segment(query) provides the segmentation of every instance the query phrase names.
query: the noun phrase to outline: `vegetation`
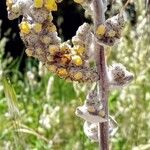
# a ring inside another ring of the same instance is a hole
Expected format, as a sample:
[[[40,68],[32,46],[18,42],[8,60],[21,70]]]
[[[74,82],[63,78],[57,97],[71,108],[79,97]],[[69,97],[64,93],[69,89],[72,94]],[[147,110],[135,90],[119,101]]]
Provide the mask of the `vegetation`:
[[[28,58],[26,61],[25,72],[20,72],[18,68],[21,64],[22,58],[13,59],[9,54],[5,55],[5,46],[8,39],[2,37],[0,44],[0,74],[1,78],[0,85],[0,149],[5,150],[21,150],[25,149],[34,150],[49,150],[47,149],[56,150],[85,150],[83,149],[94,150],[98,149],[96,143],[91,143],[89,139],[87,139],[83,132],[83,120],[76,117],[74,113],[77,106],[81,105],[83,103],[88,86],[79,85],[75,83],[69,83],[57,77],[42,69],[40,64],[35,60]],[[111,113],[117,121],[119,128],[115,136],[111,140],[111,150],[150,150],[150,91],[149,93],[150,85],[150,47],[148,46],[150,42],[149,37],[150,32],[149,29],[149,20],[141,0],[138,0],[136,7],[137,11],[137,23],[132,27],[130,23],[126,26],[121,43],[110,50],[111,55],[107,54],[109,64],[114,60],[123,64],[135,74],[135,80],[128,87],[113,92],[109,98],[109,107]]]

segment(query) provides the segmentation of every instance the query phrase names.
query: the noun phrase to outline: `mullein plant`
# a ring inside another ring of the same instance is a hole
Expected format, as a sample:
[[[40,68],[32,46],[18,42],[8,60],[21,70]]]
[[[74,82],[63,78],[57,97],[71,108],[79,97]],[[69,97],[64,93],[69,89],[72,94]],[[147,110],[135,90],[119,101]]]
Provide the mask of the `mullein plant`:
[[[19,25],[20,31],[20,35],[26,47],[26,54],[30,57],[36,58],[41,62],[43,67],[45,66],[49,71],[53,73],[66,80],[79,82],[80,83],[90,83],[92,88],[90,89],[83,106],[79,106],[76,110],[76,115],[80,117],[85,121],[84,126],[84,131],[86,136],[93,141],[99,141],[101,149],[108,150],[108,137],[113,136],[117,128],[117,124],[108,113],[108,92],[115,88],[121,88],[131,82],[133,78],[133,74],[128,71],[122,64],[114,64],[109,67],[106,63],[105,58],[105,51],[110,47],[116,45],[119,41],[121,37],[121,32],[124,27],[125,21],[124,22],[123,10],[118,14],[106,20],[104,14],[107,9],[107,0],[73,0],[84,8],[86,13],[90,15],[93,21],[93,24],[85,23],[79,27],[74,37],[70,41],[62,42],[58,35],[56,27],[53,22],[52,12],[57,10],[57,5],[63,0],[7,0],[6,2],[8,13],[8,18],[11,20],[18,18],[21,14],[23,17],[22,21]],[[95,52],[95,65],[91,65],[90,60],[89,62],[91,56],[89,55],[93,48]],[[94,44],[94,47],[90,46]]]

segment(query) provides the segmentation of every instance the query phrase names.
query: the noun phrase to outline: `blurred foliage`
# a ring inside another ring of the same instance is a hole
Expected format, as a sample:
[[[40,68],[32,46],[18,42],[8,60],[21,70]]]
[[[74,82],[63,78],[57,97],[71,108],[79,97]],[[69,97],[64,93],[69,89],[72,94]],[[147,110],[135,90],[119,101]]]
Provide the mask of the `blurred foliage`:
[[[88,88],[88,85],[81,85],[69,83],[47,72],[37,61],[30,58],[26,59],[25,72],[21,73],[18,69],[22,60],[22,56],[14,60],[9,54],[5,55],[5,46],[8,40],[7,38],[2,37],[0,41],[0,120],[0,150],[48,150],[48,149],[55,150],[82,150],[86,149],[91,150],[96,150],[98,146],[96,143],[91,143],[83,133],[83,120],[75,116],[75,111],[76,107],[82,104],[85,98],[86,92]],[[142,1],[138,0],[135,6],[136,6],[137,20],[135,25],[128,23],[124,31],[122,41],[113,48],[108,59],[109,65],[115,62],[124,64],[135,76],[135,80],[127,87],[120,90],[111,92],[109,99],[110,114],[115,117],[119,125],[119,129],[116,135],[111,140],[110,149],[115,150],[150,150],[150,84],[150,49],[149,45],[150,41],[149,37],[150,33],[148,15],[147,17],[144,4]],[[11,80],[10,82],[7,77]]]

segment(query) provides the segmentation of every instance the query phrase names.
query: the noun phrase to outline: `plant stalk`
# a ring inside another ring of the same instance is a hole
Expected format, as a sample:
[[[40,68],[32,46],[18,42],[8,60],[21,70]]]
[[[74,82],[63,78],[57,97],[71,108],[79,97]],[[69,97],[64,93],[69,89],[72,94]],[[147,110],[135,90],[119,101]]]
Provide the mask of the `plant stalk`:
[[[94,45],[96,53],[96,60],[97,70],[99,74],[100,79],[99,82],[99,89],[102,94],[101,95],[100,100],[102,101],[103,109],[105,113],[105,117],[107,120],[107,122],[103,123],[99,123],[98,126],[99,145],[99,149],[102,150],[109,150],[109,137],[108,133],[109,129],[108,124],[108,89],[109,87],[108,82],[106,68],[107,70],[105,55],[104,47],[96,42],[96,40],[94,40]],[[94,25],[95,33],[97,28],[100,24],[104,24],[105,20],[105,14],[102,0],[93,0],[93,7],[94,19],[93,17],[94,23]]]

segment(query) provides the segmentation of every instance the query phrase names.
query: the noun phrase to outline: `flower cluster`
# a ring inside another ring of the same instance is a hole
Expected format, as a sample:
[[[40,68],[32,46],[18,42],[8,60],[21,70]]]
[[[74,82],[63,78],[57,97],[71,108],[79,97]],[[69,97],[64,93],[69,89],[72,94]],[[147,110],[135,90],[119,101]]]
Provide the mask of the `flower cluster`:
[[[48,69],[50,71],[54,73],[60,77],[68,80],[82,82],[93,82],[98,81],[98,74],[96,70],[89,67],[89,65],[86,60],[88,59],[87,52],[87,38],[89,35],[91,29],[89,24],[85,23],[78,29],[76,36],[74,36],[72,40],[73,46],[67,42],[61,43],[61,39],[58,36],[56,26],[52,23],[53,19],[52,12],[57,10],[57,3],[61,1],[57,0],[33,0],[35,1],[29,0],[19,0],[15,1],[11,0],[7,0],[8,16],[9,19],[14,19],[22,15],[23,15],[22,21],[19,25],[21,38],[25,44],[26,48],[26,53],[28,56],[36,58],[44,64]]]
[[[117,15],[112,17],[112,18],[107,19],[104,24],[100,24],[97,29],[96,32],[96,37],[98,38],[98,42],[103,45],[112,46],[121,38],[121,32],[124,26],[125,22],[124,18],[122,14],[117,14]]]
[[[109,136],[113,136],[117,130],[116,124],[117,126],[117,124],[115,120],[113,120],[111,116],[106,117],[104,109],[100,99],[98,98],[102,97],[100,92],[98,95],[98,91],[97,89],[95,90],[89,91],[84,104],[81,106],[77,107],[76,111],[76,115],[81,118],[85,120],[84,127],[84,132],[87,137],[93,141],[99,142],[98,141],[98,123],[102,123],[108,121],[109,129]],[[123,16],[120,12],[119,14],[108,19],[103,23],[105,24],[100,24],[97,28],[94,36],[96,42],[105,47],[108,46],[113,46],[121,37],[121,33],[125,23],[125,21]],[[115,64],[107,68],[107,72],[109,87],[110,90],[115,87],[115,88],[124,86],[131,82],[133,79],[133,74],[126,70],[126,68],[121,64]],[[89,10],[92,1],[82,0],[73,0],[76,2],[82,5],[85,10]],[[104,12],[106,11],[107,1],[108,0],[103,0],[103,6]]]

